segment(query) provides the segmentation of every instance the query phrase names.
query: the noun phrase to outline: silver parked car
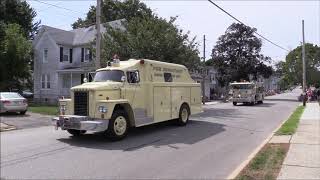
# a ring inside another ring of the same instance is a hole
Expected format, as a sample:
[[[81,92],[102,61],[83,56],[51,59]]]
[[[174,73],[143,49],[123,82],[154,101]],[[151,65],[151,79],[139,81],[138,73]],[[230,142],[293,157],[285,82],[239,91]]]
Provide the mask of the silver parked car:
[[[27,99],[26,99],[19,94],[14,92],[0,92],[0,113],[7,112],[18,112],[21,114],[25,114],[27,110],[28,106]]]

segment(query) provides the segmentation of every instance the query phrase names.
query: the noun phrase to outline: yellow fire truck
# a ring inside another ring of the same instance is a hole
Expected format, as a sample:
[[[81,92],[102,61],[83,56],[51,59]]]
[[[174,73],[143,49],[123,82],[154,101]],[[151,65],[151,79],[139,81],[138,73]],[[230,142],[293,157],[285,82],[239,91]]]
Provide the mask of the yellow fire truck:
[[[173,119],[180,125],[186,125],[190,115],[202,112],[201,101],[201,91],[199,83],[194,82],[185,66],[181,65],[144,59],[139,60],[133,59],[111,63],[111,65],[97,70],[93,82],[89,82],[71,88],[71,99],[61,99],[59,102],[60,112],[60,116],[53,118],[53,122],[56,127],[67,131],[74,136],[78,136],[88,131],[104,131],[108,136],[114,140],[119,140],[125,137],[130,127],[138,127]]]

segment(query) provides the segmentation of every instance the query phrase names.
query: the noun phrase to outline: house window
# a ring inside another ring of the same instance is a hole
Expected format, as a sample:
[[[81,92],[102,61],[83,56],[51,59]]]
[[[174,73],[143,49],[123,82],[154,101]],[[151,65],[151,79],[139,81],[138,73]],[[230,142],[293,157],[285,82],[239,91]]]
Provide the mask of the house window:
[[[62,88],[70,88],[71,86],[71,79],[70,74],[63,74],[62,77]]]
[[[60,47],[60,62],[68,62],[69,60],[69,55],[73,54],[72,53],[72,49],[71,51],[69,48]]]
[[[50,89],[51,85],[50,87],[50,75],[48,74],[42,74],[41,79],[41,88],[44,89]]]
[[[87,48],[81,48],[81,62],[85,62],[92,61],[92,53],[91,49]]]
[[[41,79],[41,85],[42,83],[41,88],[44,89],[45,89],[45,74],[42,74]]]
[[[48,50],[46,47],[43,51],[43,62],[48,62]]]

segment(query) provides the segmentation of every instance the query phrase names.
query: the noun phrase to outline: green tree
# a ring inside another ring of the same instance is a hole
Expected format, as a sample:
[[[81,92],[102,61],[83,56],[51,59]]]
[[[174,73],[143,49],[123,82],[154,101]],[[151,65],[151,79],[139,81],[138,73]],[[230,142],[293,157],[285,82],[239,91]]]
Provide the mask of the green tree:
[[[5,25],[4,32],[4,36],[3,41],[0,42],[0,57],[1,61],[0,70],[0,89],[3,90],[21,89],[25,83],[30,82],[30,67],[29,65],[31,61],[31,56],[30,56],[32,48],[31,42],[23,35],[23,29],[17,24],[9,24]]]
[[[298,46],[298,47],[291,51],[289,53],[286,57],[286,61],[284,64],[284,75],[287,82],[290,85],[302,83],[302,46]],[[320,82],[320,47],[317,47],[319,46],[308,43],[305,44],[306,58],[306,80],[308,85],[318,83]]]
[[[36,13],[34,9],[30,7],[30,6],[26,1],[20,0],[1,0],[0,5],[0,22],[4,23],[5,24],[14,24],[12,23],[18,24],[21,26],[23,35],[28,38],[33,38],[37,32],[39,28],[40,21],[36,22],[34,22],[34,18],[36,17]],[[2,30],[3,33],[3,26],[0,27],[1,28],[0,31]],[[1,37],[1,32],[0,34],[0,39]]]
[[[110,60],[114,54],[118,54],[122,61],[131,58],[143,58],[181,64],[185,65],[189,68],[195,69],[199,66],[200,60],[198,56],[197,44],[195,43],[195,39],[189,40],[188,33],[184,34],[182,30],[178,29],[174,24],[176,17],[172,18],[169,22],[162,18],[155,16],[151,17],[147,16],[143,18],[137,17],[133,18],[129,21],[125,21],[123,24],[125,30],[115,29],[108,27],[107,31],[108,33],[104,35],[103,54],[104,59]]]
[[[33,61],[31,57],[31,46],[29,40],[33,38],[38,31],[40,22],[34,22],[34,18],[36,17],[36,13],[25,0],[1,0],[0,3],[0,57],[1,61],[0,66],[0,90],[21,89],[23,84],[27,82],[28,87],[26,88],[32,89],[32,82],[30,76],[31,75],[30,70],[33,66]]]
[[[129,21],[133,18],[138,17],[140,18],[148,16],[151,17],[152,15],[152,11],[143,3],[142,3],[138,0],[127,0],[123,1],[113,0],[104,0],[101,6],[102,6],[102,10],[101,21],[103,23],[120,19],[125,19]],[[71,25],[74,29],[82,27],[87,27],[92,25],[95,24],[96,20],[96,8],[95,6],[91,6],[87,15],[85,19],[78,18],[76,22]]]
[[[253,75],[254,79],[255,79],[260,75],[267,78],[272,74],[272,67],[265,65],[265,62],[270,62],[271,58],[263,56],[260,52],[261,51],[262,41],[254,35],[256,29],[244,25],[239,23],[234,23],[228,27],[224,35],[220,36],[217,42],[212,51],[212,62],[214,66],[219,71],[220,75],[218,79],[219,83],[223,86],[227,84],[232,81],[238,81],[242,79],[249,80],[249,75]]]

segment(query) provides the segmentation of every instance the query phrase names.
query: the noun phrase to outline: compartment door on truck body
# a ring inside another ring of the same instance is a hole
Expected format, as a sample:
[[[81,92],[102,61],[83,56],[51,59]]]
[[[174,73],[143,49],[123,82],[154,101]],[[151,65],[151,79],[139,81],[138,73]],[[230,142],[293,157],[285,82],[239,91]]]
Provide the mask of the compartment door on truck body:
[[[201,104],[202,104],[201,97],[201,90],[199,86],[197,87],[191,87],[191,98],[190,103],[191,109],[190,109],[192,114],[201,112],[202,111]]]
[[[154,103],[153,110],[154,122],[159,122],[171,119],[171,92],[170,87],[161,86],[155,86],[153,90],[153,105]]]
[[[190,105],[190,87],[171,87],[171,101],[172,105],[171,116],[172,119],[180,117],[179,116],[180,107],[184,101],[185,102],[189,105]]]

